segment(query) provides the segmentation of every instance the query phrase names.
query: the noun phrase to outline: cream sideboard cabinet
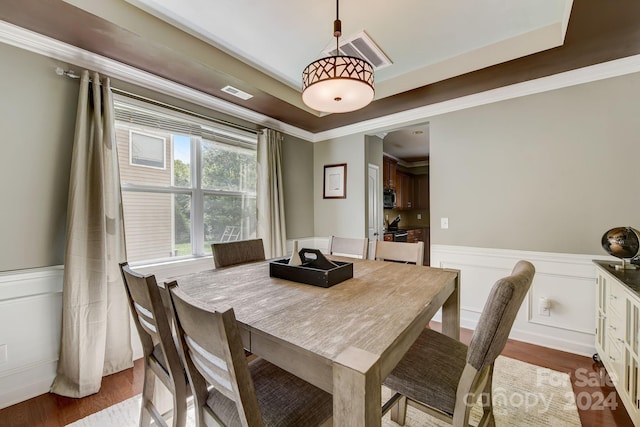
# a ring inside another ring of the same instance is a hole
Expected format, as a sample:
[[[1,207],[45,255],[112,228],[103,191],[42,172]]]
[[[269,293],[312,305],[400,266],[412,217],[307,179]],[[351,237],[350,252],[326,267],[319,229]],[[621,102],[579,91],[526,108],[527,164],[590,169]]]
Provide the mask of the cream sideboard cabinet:
[[[601,361],[615,386],[618,397],[618,404],[622,403],[636,426],[640,426],[640,371],[639,367],[640,337],[640,270],[617,270],[611,267],[612,262],[604,261],[593,261],[596,265],[596,349],[598,353],[593,358]]]

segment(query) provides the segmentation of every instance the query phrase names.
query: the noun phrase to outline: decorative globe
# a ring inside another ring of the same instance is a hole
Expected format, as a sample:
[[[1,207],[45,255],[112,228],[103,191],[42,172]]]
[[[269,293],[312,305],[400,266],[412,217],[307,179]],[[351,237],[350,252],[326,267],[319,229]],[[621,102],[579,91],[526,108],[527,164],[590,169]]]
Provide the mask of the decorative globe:
[[[625,259],[633,258],[640,255],[640,232],[634,228],[628,227],[616,227],[604,233],[601,240],[602,246],[607,253],[618,258]]]

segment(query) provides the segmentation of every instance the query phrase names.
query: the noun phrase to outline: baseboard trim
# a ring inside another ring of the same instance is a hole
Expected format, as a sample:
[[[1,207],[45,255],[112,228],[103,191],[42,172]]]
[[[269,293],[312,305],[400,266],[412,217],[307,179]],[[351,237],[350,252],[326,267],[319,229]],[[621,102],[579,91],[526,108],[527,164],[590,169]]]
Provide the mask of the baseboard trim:
[[[57,364],[57,360],[51,360],[22,366],[9,372],[4,373],[0,378],[3,385],[4,392],[0,392],[0,409],[16,404],[35,397],[49,392],[56,375]]]

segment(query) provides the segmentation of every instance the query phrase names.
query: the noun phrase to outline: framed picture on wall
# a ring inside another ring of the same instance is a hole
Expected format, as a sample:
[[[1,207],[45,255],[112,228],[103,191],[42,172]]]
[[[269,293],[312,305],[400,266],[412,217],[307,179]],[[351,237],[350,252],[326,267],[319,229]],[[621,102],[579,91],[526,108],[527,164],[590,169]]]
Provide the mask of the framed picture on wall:
[[[323,199],[329,199],[346,198],[347,163],[342,164],[326,165],[324,167],[324,176]]]

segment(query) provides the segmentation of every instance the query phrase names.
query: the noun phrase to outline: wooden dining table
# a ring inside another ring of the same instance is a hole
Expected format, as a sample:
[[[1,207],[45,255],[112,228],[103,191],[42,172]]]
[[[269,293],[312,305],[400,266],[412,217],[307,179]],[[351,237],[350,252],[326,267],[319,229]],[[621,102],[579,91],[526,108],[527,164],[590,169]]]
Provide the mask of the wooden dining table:
[[[449,336],[459,339],[459,272],[454,270],[370,260],[330,257],[334,260],[353,262],[353,277],[334,286],[326,288],[270,277],[268,261],[209,270],[173,278],[187,294],[205,303],[213,309],[233,307],[246,349],[328,392],[333,394],[334,417],[333,425],[338,427],[381,426],[381,384],[435,314],[442,307],[442,331]]]

